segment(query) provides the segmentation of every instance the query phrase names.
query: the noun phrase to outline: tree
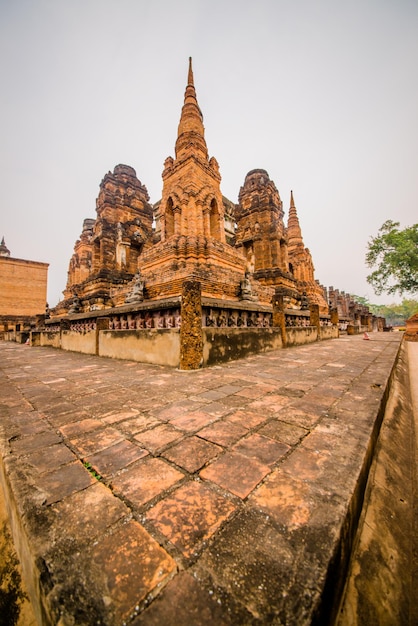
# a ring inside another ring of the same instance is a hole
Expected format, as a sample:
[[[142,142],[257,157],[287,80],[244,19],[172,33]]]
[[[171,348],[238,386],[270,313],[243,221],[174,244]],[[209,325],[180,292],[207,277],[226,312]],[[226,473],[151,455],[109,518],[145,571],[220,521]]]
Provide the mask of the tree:
[[[418,224],[399,230],[400,223],[387,220],[379,230],[378,236],[370,239],[368,243],[368,251],[366,255],[366,263],[369,268],[377,267],[367,278],[377,295],[387,292],[388,294],[403,293],[408,292],[412,294],[418,292]]]

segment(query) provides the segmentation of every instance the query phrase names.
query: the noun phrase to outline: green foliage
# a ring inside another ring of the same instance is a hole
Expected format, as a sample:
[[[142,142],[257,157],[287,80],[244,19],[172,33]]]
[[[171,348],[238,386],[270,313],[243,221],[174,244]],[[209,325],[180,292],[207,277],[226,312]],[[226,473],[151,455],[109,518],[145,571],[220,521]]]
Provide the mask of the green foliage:
[[[100,474],[96,472],[92,465],[88,462],[87,461],[83,461],[83,464],[84,466],[89,472],[93,477],[100,481],[102,478]]]
[[[366,255],[366,263],[369,268],[377,267],[367,278],[367,281],[371,284],[376,294],[380,295],[384,292],[391,294],[418,293],[418,224],[399,230],[399,222],[387,220],[379,230],[378,236],[370,239],[368,243],[368,251]]]
[[[376,316],[385,318],[387,325],[396,326],[404,325],[407,319],[416,313],[418,313],[418,300],[412,299],[403,299],[401,304],[396,304],[394,303],[389,305],[379,304],[373,304],[369,302],[367,298],[354,295],[353,299],[360,304],[368,306],[371,313]]]

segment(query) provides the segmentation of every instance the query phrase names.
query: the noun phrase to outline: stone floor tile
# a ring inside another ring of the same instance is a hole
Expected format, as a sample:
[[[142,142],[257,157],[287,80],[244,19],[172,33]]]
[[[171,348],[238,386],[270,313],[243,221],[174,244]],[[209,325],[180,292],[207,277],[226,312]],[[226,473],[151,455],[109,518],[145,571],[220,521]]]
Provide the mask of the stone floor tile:
[[[74,454],[68,447],[61,443],[46,448],[42,448],[30,454],[26,459],[29,464],[36,468],[39,473],[48,472],[60,466],[78,460]]]
[[[317,489],[315,485],[303,478],[279,468],[273,471],[263,484],[250,496],[249,502],[270,516],[279,524],[291,533],[308,526],[315,528],[321,524],[330,525],[333,514],[343,515],[343,499],[324,493]],[[306,468],[305,477],[318,470],[312,465],[312,469]]]
[[[71,439],[71,443],[79,452],[83,456],[88,456],[113,445],[121,441],[124,437],[119,431],[111,427],[104,428],[105,429],[86,434],[82,437]]]
[[[61,414],[55,415],[54,411],[48,413],[51,423],[56,427],[60,429],[64,426],[75,422],[79,422],[85,419],[89,419],[91,417],[90,413],[78,408],[73,407],[71,411],[67,411]]]
[[[222,603],[218,603],[213,596],[213,590],[205,588],[192,576],[185,572],[180,572],[164,589],[154,601],[151,606],[133,621],[132,626],[231,626],[238,623],[243,624],[243,620],[238,622],[226,611]]]
[[[292,619],[296,613],[290,611],[286,617],[282,606],[286,604],[289,591],[295,588],[295,581],[291,580],[296,556],[286,535],[267,515],[253,509],[244,508],[217,535],[196,563],[194,573],[197,579],[205,579],[208,573],[218,586],[229,593],[243,607],[253,616],[253,620],[243,617],[234,620],[233,624],[260,625],[273,624],[295,626],[308,623],[303,620]],[[299,604],[303,605],[303,590],[297,590]]]
[[[19,431],[23,434],[32,434],[35,432],[41,432],[47,429],[49,429],[49,425],[45,415],[43,412],[38,411],[30,410],[13,415],[13,423],[19,426]],[[2,396],[2,405],[5,399]]]
[[[161,459],[153,458],[147,458],[140,461],[117,476],[112,481],[112,486],[115,492],[128,498],[134,505],[139,506],[143,505],[162,493],[167,489],[184,478],[184,474],[178,471]]]
[[[75,492],[64,499],[51,505],[52,510],[55,514],[54,525],[54,532],[58,537],[62,532],[63,536],[70,527],[72,535],[77,537],[77,543],[91,543],[94,538],[102,535],[105,531],[119,520],[130,514],[130,510],[121,500],[113,495],[111,491],[100,482],[96,481],[92,485],[81,491]]]
[[[245,407],[248,403],[248,399],[242,396],[232,395],[228,395],[221,399],[221,404],[223,405],[229,409],[238,409],[241,407]]]
[[[290,450],[290,446],[267,437],[257,434],[253,434],[241,440],[232,448],[237,452],[244,455],[258,460],[265,465],[272,465],[285,455]]]
[[[35,422],[34,427],[35,431],[31,436],[29,433],[25,436],[17,439],[13,439],[10,443],[12,452],[16,454],[27,454],[36,450],[51,446],[55,444],[61,443],[61,438],[57,433],[49,431],[39,432],[41,433],[36,432],[37,426]],[[31,429],[28,426],[28,431]]]
[[[225,397],[225,396],[229,394],[223,392],[218,389],[212,389],[196,395],[196,398],[200,400],[211,401],[215,401]]]
[[[226,447],[233,444],[248,433],[248,429],[241,425],[227,420],[221,420],[223,421],[218,421],[202,429],[198,433],[199,437],[201,437],[216,444]]]
[[[291,398],[278,394],[270,394],[254,401],[247,405],[247,410],[253,411],[262,412],[263,414],[274,415],[291,401]]]
[[[88,418],[77,422],[72,422],[68,424],[61,426],[60,430],[65,437],[70,438],[88,433],[103,427],[102,421],[96,419]]]
[[[299,443],[302,438],[306,436],[309,432],[308,430],[299,426],[282,421],[278,419],[273,419],[258,430],[259,434],[275,439],[291,446]]]
[[[224,404],[220,402],[211,402],[211,403],[201,407],[201,411],[215,417],[219,418],[228,413],[230,409]]]
[[[218,392],[228,395],[235,394],[240,391],[241,391],[244,385],[243,385],[226,384],[219,387],[218,388]]]
[[[238,391],[236,395],[242,396],[246,398],[253,399],[258,398],[264,395],[264,390],[261,386],[257,385],[250,385],[252,386],[245,387]]]
[[[115,614],[115,624],[120,624],[134,614],[136,606],[144,600],[155,588],[176,571],[176,565],[172,558],[165,552],[140,524],[133,520],[119,528],[113,533],[102,538],[93,549],[92,558],[95,564],[104,575],[109,597]]]
[[[42,474],[37,480],[37,485],[46,495],[46,499],[45,504],[50,504],[61,500],[72,493],[82,490],[93,484],[95,480],[79,461],[78,461],[59,467],[51,472]]]
[[[217,493],[206,484],[201,482],[193,481],[179,487],[176,491],[163,499],[147,512],[146,517],[187,558],[191,557],[194,551],[199,550],[199,546],[215,532],[236,508],[231,501]]]
[[[159,407],[151,412],[158,420],[166,422],[184,416],[187,411],[183,406],[175,405],[170,405],[163,408]],[[192,403],[191,409],[194,405]]]
[[[250,430],[256,427],[267,420],[269,416],[258,411],[253,411],[242,409],[233,413],[228,416],[228,421],[234,423],[238,424]]]
[[[270,471],[270,467],[254,459],[249,458],[237,452],[228,452],[216,460],[210,465],[200,472],[201,477],[211,481],[228,490],[241,498],[246,498],[249,494],[256,486]]]
[[[91,456],[86,457],[84,460],[89,462],[96,471],[104,477],[109,478],[118,471],[125,467],[142,458],[147,456],[148,452],[132,442],[123,440]]]
[[[222,452],[222,448],[196,436],[192,436],[185,439],[179,443],[174,445],[164,452],[163,456],[177,465],[192,473],[200,469],[217,455]]]
[[[210,415],[202,410],[197,411],[192,411],[185,414],[179,417],[174,418],[170,423],[177,428],[189,432],[194,432],[208,425],[216,420],[216,417]]]
[[[286,422],[293,425],[299,426],[303,428],[308,429],[312,428],[318,421],[319,417],[317,413],[312,413],[306,412],[300,409],[292,404],[290,404],[279,410],[275,415],[276,419],[282,422]]]
[[[114,424],[130,418],[138,416],[139,410],[131,410],[124,411],[113,411],[108,415],[104,415],[100,418],[102,422],[108,424]]]
[[[118,429],[132,436],[140,432],[161,424],[161,421],[153,416],[140,414],[136,417],[121,422],[117,424]]]
[[[137,441],[151,452],[155,454],[160,449],[184,436],[184,433],[169,424],[162,424],[152,429],[141,432],[133,437]]]

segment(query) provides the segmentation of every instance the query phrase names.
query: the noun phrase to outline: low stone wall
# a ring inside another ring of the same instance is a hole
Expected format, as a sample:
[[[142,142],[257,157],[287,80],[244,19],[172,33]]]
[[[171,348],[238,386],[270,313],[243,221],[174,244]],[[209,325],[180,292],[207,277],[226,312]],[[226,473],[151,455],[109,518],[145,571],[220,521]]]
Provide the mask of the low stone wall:
[[[132,360],[152,364],[178,367],[180,359],[180,333],[179,329],[151,329],[147,330],[103,330],[99,332],[98,352],[99,356],[122,359]]]
[[[50,347],[61,348],[61,339],[60,332],[38,331],[32,331],[30,337],[30,342],[31,346]]]
[[[320,340],[338,337],[338,317],[332,310],[330,315],[320,314],[318,305],[313,305],[307,310],[285,308],[283,294],[276,294],[271,305],[261,304],[253,300],[231,301],[201,296],[201,284],[197,281],[184,281],[182,296],[158,301],[133,303],[105,310],[73,313],[61,318],[44,320],[45,329],[39,332],[32,333],[32,345],[49,346],[83,353],[160,365],[177,367],[182,370],[195,369],[282,348],[307,344]]]
[[[305,344],[312,343],[318,340],[318,331],[317,327],[313,326],[309,326],[305,327],[286,327],[286,347],[292,347]]]
[[[61,334],[61,348],[64,350],[78,352],[86,354],[96,354],[96,331],[94,330],[84,332],[68,331],[64,330]]]
[[[248,356],[254,354],[282,348],[282,341],[280,329],[274,328],[203,328],[203,365],[211,365]]]
[[[337,326],[322,326],[320,329],[320,339],[322,340],[333,339],[338,338],[339,334],[339,330]]]

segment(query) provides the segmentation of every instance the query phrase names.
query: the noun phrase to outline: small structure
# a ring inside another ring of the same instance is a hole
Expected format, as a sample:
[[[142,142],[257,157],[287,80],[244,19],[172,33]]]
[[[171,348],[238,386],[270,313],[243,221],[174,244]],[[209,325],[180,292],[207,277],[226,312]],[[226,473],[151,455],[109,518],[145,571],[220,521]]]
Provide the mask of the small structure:
[[[46,298],[47,294],[47,282],[48,264],[40,262],[16,258],[12,257],[3,237],[0,246],[0,338],[18,341],[24,343],[28,338],[31,330],[43,320],[47,306]]]

